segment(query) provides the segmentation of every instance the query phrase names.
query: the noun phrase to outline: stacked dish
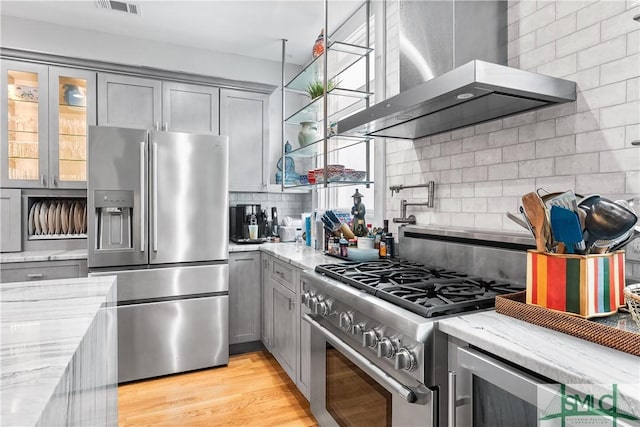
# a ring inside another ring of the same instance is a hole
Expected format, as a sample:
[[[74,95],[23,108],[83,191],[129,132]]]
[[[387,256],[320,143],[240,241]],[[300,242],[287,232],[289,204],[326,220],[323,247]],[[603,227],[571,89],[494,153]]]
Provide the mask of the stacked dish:
[[[77,235],[87,234],[87,222],[86,201],[79,199],[45,199],[34,202],[29,210],[28,223],[28,236],[54,236]]]

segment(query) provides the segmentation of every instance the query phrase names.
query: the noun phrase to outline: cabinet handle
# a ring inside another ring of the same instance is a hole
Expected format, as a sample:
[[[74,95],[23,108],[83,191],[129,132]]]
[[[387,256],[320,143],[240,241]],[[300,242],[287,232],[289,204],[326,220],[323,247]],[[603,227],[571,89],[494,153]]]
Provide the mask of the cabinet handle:
[[[284,278],[284,273],[280,271],[276,270],[274,271],[276,275],[281,276],[279,277]]]
[[[160,125],[159,121],[156,121],[154,125],[155,131],[159,131],[160,129]]]
[[[31,273],[26,275],[29,280],[38,280],[43,278],[45,276],[41,273]]]
[[[164,131],[169,131],[169,129],[168,122],[165,122],[164,125]]]
[[[449,371],[448,376],[448,402],[447,406],[448,418],[448,427],[456,427],[456,401],[457,397],[456,388],[456,371]]]
[[[53,183],[54,187],[57,187],[58,185],[58,178],[54,176],[53,179]]]
[[[245,261],[252,261],[252,258],[247,258],[243,259],[235,259],[236,262]]]
[[[43,187],[46,187],[46,182],[44,174],[41,174],[41,183]]]
[[[146,175],[145,164],[146,166],[145,157],[145,143],[143,140],[140,144],[140,243],[141,247],[140,251],[145,253],[145,248],[146,244],[145,239],[145,186]]]
[[[293,298],[289,298],[289,309],[290,311],[294,309],[293,308],[295,304],[295,302]]]
[[[158,219],[157,220],[158,200],[158,149],[158,145],[155,141],[152,146],[153,150],[153,196],[153,246],[154,253],[158,251],[158,229],[157,225]]]

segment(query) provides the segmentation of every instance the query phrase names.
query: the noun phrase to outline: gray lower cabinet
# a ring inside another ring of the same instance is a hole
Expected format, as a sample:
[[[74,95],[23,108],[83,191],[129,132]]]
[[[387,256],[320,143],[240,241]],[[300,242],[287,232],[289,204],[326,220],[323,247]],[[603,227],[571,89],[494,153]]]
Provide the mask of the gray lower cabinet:
[[[310,400],[310,378],[311,348],[311,325],[300,318],[300,346],[299,363],[297,383],[297,387],[308,400]]]
[[[229,136],[229,161],[231,166],[229,170],[229,191],[265,192],[269,179],[269,164],[264,160],[269,158],[269,96],[264,94],[228,89],[220,89],[220,134]]]
[[[0,252],[18,252],[22,250],[21,231],[22,218],[21,215],[21,190],[17,189],[0,189],[0,229],[2,238],[0,240]]]
[[[291,291],[275,280],[272,280],[272,295],[271,299],[272,303],[273,322],[272,353],[283,369],[295,383],[297,376],[297,362],[299,351],[298,327],[299,316],[296,309],[297,305],[296,294]]]
[[[261,323],[262,318],[261,309],[261,268],[259,252],[241,252],[237,253],[230,253],[229,258],[229,344],[235,344],[261,340]]]
[[[0,267],[0,283],[47,280],[87,277],[87,264],[86,260],[66,260],[62,261],[19,262],[15,263],[3,263]]]
[[[270,277],[271,273],[271,257],[265,253],[261,253],[262,269],[262,341],[265,347],[270,351],[272,350],[272,303],[271,305],[272,286]]]
[[[98,125],[144,129],[159,129],[161,118],[162,96],[161,81],[150,79],[116,74],[98,73]]]

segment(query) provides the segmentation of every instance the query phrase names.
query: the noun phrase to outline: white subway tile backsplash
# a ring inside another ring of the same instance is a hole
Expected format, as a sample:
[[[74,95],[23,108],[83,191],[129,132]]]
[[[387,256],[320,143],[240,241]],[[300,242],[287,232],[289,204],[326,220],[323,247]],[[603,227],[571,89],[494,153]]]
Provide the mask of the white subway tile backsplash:
[[[569,0],[564,1],[558,1],[556,7],[556,17],[559,18],[578,11],[579,10],[592,4],[596,0],[579,1]]]
[[[533,178],[527,178],[525,179],[521,179],[507,180],[503,181],[503,196],[516,196],[520,197],[525,194],[536,190],[536,180]]]
[[[604,19],[618,14],[625,11],[626,7],[625,3],[622,1],[601,0],[582,9],[577,12],[577,28],[580,29],[596,23]]]
[[[508,146],[502,147],[503,153],[502,157],[504,162],[510,162],[531,159],[535,159],[535,142],[531,142],[527,143],[523,143],[515,145]]]
[[[555,136],[555,120],[548,120],[527,125],[521,126],[519,130],[519,142],[528,142],[540,139],[544,139],[549,138]]]
[[[573,115],[562,117],[556,119],[556,135],[559,136],[591,131],[597,129],[599,125],[598,115],[598,111],[593,112],[589,111],[578,113]]]
[[[596,87],[600,84],[600,69],[599,65],[589,69],[583,70],[571,75],[565,77],[570,80],[575,81],[577,86],[577,90],[587,90]]]
[[[625,177],[625,194],[640,195],[640,171],[633,171],[631,172],[626,172]]]
[[[475,152],[475,166],[486,165],[491,165],[501,163],[502,159],[502,148],[497,147],[499,148],[495,148],[478,151]],[[473,154],[472,152],[467,154]]]
[[[449,132],[445,132],[439,134],[433,135],[431,136],[431,140],[433,144],[443,143],[451,140],[451,133]]]
[[[628,79],[626,83],[627,88],[626,93],[626,102],[634,101],[640,99],[640,78]]]
[[[560,137],[536,141],[536,158],[543,158],[567,155],[575,153],[575,135],[569,135]]]
[[[537,72],[543,74],[555,77],[563,78],[571,74],[576,72],[577,55],[574,53],[564,57],[541,65],[537,68]]]
[[[503,214],[508,211],[515,214],[519,217],[519,214],[516,214],[519,210],[521,199],[520,197],[487,197],[487,211],[490,213],[498,213]]]
[[[536,122],[536,114],[535,110],[530,112],[524,113],[518,115],[507,117],[503,119],[503,128],[509,128],[528,124]]]
[[[634,125],[630,125],[625,127],[625,147],[630,147],[633,145],[631,145],[633,141],[640,141],[640,124],[636,124]]]
[[[522,17],[519,21],[519,30],[521,35],[525,35],[551,23],[555,20],[555,4],[551,3],[529,15]]]
[[[600,128],[606,128],[640,123],[640,102],[636,101],[632,101],[624,104],[600,109]]]
[[[477,213],[473,215],[475,219],[474,224],[474,228],[485,229],[502,229],[503,219],[504,215],[495,213]]]
[[[633,16],[637,15],[640,11],[640,7],[637,6],[630,9],[625,12],[610,18],[606,19],[601,22],[602,32],[602,40],[607,40],[616,37],[620,35],[629,33],[637,30],[638,24],[637,22],[633,20]]]
[[[387,153],[386,160],[388,164],[402,164],[404,159],[404,154],[402,151],[399,151],[395,152]]]
[[[476,182],[474,186],[474,195],[477,197],[496,197],[502,195],[502,181],[488,181],[486,182]]]
[[[462,152],[462,140],[458,139],[458,140],[451,141],[441,144],[441,155],[447,155],[458,154]]]
[[[574,176],[553,176],[549,177],[542,177],[536,178],[535,185],[536,189],[541,188],[549,192],[563,192],[575,188],[575,183],[576,181]]]
[[[555,105],[550,107],[546,107],[536,111],[537,116],[537,120],[540,122],[559,117],[561,117],[573,114],[576,112],[576,102],[568,102],[563,104]]]
[[[494,132],[502,129],[502,119],[497,119],[499,120],[495,120],[479,124],[475,126],[475,134],[478,135],[486,133]]]
[[[451,198],[451,184],[446,184],[438,183],[435,187],[435,196],[438,198]],[[426,199],[428,196],[428,189],[424,187],[420,188],[413,189],[413,198],[417,198]],[[419,189],[421,191],[415,191]]]
[[[520,22],[520,20],[530,15],[536,11],[536,1],[525,1],[516,2],[512,7],[508,8],[507,18],[509,24],[516,22]]]
[[[446,170],[451,169],[451,156],[442,156],[440,157],[431,159],[431,170],[436,171]]]
[[[577,31],[572,34],[559,39],[555,43],[557,56],[560,57],[582,50],[588,47],[596,45],[600,42],[600,25],[599,23]]]
[[[599,108],[624,103],[626,99],[626,82],[623,81],[585,91],[577,94],[577,111],[581,112],[591,110],[595,110]]]
[[[556,175],[575,175],[587,173],[594,173],[599,171],[599,157],[598,153],[583,153],[585,154],[580,154],[558,157],[555,159],[556,165]]]
[[[510,42],[518,38],[519,38],[519,23],[517,20],[516,22],[510,25],[508,25],[507,30],[508,36],[507,34],[508,40]]]
[[[429,159],[433,158],[438,157],[441,155],[441,144],[434,144],[436,145],[431,145],[427,147],[423,147],[421,150],[421,158],[424,159]]]
[[[451,131],[451,138],[452,140],[456,140],[466,138],[474,135],[475,134],[475,130],[473,126],[468,127],[454,130]]]
[[[625,57],[627,48],[626,37],[627,36],[623,35],[622,36],[603,42],[597,45],[578,52],[577,61],[577,66],[578,70],[582,70],[611,61]]]
[[[536,48],[536,32],[531,32],[519,38],[508,44],[508,48],[507,57],[512,58],[518,56],[522,54],[530,51]]]
[[[570,14],[551,23],[541,28],[536,31],[536,39],[539,46],[544,45],[554,41],[561,37],[568,35],[576,31],[576,14]]]
[[[576,134],[576,153],[589,152],[597,152],[603,150],[610,150],[624,148],[625,131],[625,127],[618,127],[609,129],[593,131],[591,132]]]
[[[459,212],[463,209],[461,207],[462,203],[462,199],[454,198],[455,199],[449,198],[443,198],[438,200],[439,206],[439,210],[443,212]]]
[[[637,30],[627,34],[627,55],[631,55],[640,51],[640,30]]]
[[[466,153],[454,155],[451,156],[451,168],[458,168],[471,167],[475,165],[474,158],[475,157],[473,152],[468,152],[470,153]]]
[[[467,198],[461,199],[462,201],[461,212],[487,212],[487,197],[475,197],[473,198]]]
[[[640,54],[635,54],[615,61],[613,61],[602,65],[600,78],[601,84],[606,84],[637,77],[640,69]]]
[[[513,179],[518,178],[518,162],[512,162],[510,163],[503,163],[499,164],[491,165],[488,170],[488,180],[498,180]]]
[[[451,213],[451,224],[458,227],[470,227],[474,222],[474,213]]]
[[[519,178],[525,178],[550,176],[554,174],[554,159],[548,159],[526,160],[519,162]]]
[[[462,182],[469,182],[486,181],[488,177],[488,171],[487,166],[475,166],[477,167],[466,168],[462,170]]]
[[[451,193],[451,197],[474,197],[474,183],[461,183],[457,184],[450,184]]]
[[[608,198],[611,195],[624,193],[625,185],[625,173],[588,173],[590,174],[578,175],[576,177],[576,181],[575,192],[584,195],[596,193]]]
[[[508,145],[517,144],[518,142],[518,135],[519,131],[518,127],[513,127],[515,128],[506,129],[499,131],[493,132],[489,134],[488,145],[490,147],[500,147]]]
[[[463,143],[462,150],[464,152],[468,152],[482,150],[487,148],[488,144],[489,134],[482,134],[480,135],[472,136],[463,139]]]
[[[634,147],[619,150],[603,151],[600,152],[600,172],[617,172],[640,170],[640,149]]]
[[[552,42],[525,53],[519,56],[520,60],[520,68],[527,70],[537,67],[550,61],[556,58],[556,44]],[[572,53],[573,52],[568,52],[565,54]]]
[[[444,183],[458,183],[462,182],[462,169],[451,169],[449,170],[444,170],[440,172],[440,177],[439,182]]]

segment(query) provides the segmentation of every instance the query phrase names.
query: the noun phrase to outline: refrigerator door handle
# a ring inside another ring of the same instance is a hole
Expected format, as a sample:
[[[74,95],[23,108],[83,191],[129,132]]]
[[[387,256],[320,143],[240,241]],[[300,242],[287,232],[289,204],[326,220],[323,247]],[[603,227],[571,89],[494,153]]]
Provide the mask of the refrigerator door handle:
[[[158,202],[157,204],[158,196],[158,174],[157,169],[158,165],[157,152],[158,151],[157,146],[158,146],[157,142],[153,142],[153,167],[153,195],[152,193],[153,201],[153,251],[157,253],[158,243],[158,231],[157,222],[158,214],[157,216]]]
[[[145,158],[145,143],[143,140],[140,144],[140,244],[141,246],[140,251],[144,253],[146,244],[145,239],[145,226],[144,228],[145,220],[145,183],[146,179],[145,166],[146,163]]]

